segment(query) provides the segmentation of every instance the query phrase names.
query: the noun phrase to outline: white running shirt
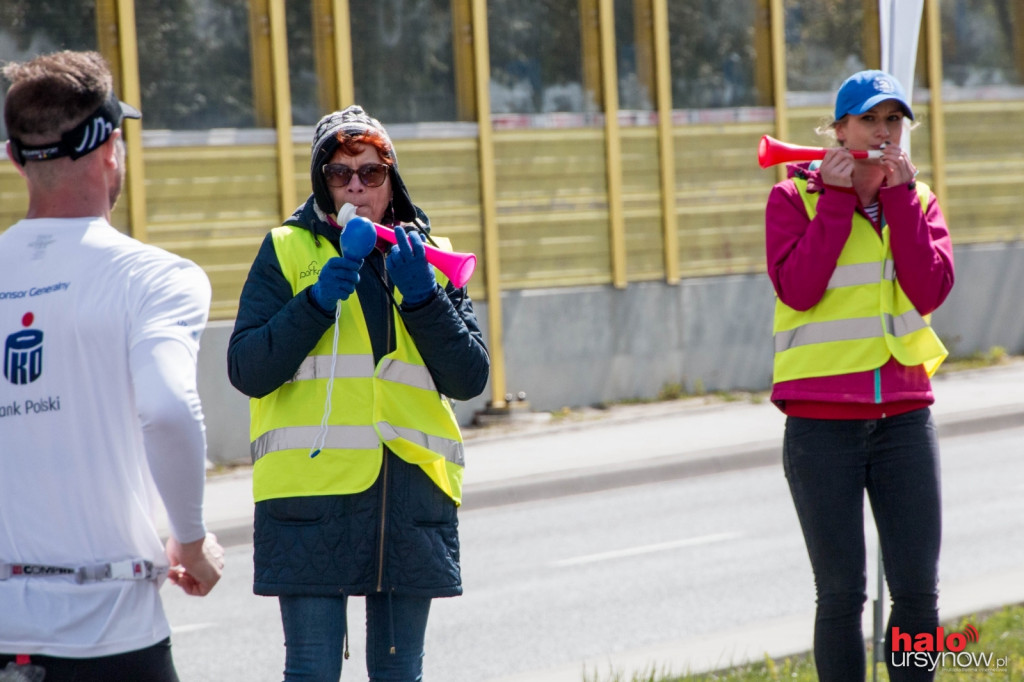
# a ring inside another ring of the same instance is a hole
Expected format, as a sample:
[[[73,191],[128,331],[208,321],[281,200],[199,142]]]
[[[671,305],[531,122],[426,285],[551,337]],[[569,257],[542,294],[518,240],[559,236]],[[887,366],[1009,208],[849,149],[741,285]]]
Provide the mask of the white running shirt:
[[[0,382],[0,562],[74,567],[145,558],[164,568],[168,563],[155,525],[162,492],[175,537],[184,543],[203,538],[202,502],[205,458],[205,431],[194,378],[199,339],[207,321],[211,292],[207,275],[192,262],[121,234],[101,218],[22,220],[0,235],[0,339],[5,354]],[[14,577],[0,581],[0,652],[50,655],[74,658],[103,656],[146,648],[171,635],[160,601],[158,583],[151,580],[110,580],[77,584],[72,576]]]

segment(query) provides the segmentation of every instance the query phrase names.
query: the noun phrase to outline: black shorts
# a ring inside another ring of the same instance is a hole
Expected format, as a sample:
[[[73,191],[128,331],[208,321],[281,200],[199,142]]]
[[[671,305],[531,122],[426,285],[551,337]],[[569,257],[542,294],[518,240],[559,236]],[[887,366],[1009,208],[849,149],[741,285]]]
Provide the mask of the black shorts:
[[[145,682],[179,682],[172,658],[170,637],[152,646],[120,654],[91,658],[63,658],[41,655],[30,655],[30,664],[45,669],[44,682],[114,682],[118,681]],[[0,671],[16,659],[15,654],[0,654]]]

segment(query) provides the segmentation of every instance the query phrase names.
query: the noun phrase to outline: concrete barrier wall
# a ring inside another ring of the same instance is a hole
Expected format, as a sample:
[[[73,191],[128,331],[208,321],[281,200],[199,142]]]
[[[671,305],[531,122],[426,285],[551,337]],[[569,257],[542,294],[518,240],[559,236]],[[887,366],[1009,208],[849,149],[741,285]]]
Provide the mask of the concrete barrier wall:
[[[524,392],[531,410],[542,411],[656,397],[663,391],[765,390],[771,386],[771,328],[774,297],[766,274],[690,278],[674,286],[658,283],[636,283],[621,291],[607,286],[510,291],[503,295],[507,392]],[[964,357],[1000,346],[1013,355],[1024,352],[1024,316],[1021,312],[1024,289],[1024,243],[969,245],[956,249],[957,283],[946,304],[933,315],[933,325],[955,357]],[[228,384],[226,373],[226,349],[233,322],[212,322],[205,333],[200,358],[200,391],[206,417],[209,459],[218,464],[248,460],[248,400]],[[481,397],[455,406],[461,424],[470,424],[475,414],[486,408],[491,396],[490,387]],[[475,302],[482,329],[487,329],[487,305]]]

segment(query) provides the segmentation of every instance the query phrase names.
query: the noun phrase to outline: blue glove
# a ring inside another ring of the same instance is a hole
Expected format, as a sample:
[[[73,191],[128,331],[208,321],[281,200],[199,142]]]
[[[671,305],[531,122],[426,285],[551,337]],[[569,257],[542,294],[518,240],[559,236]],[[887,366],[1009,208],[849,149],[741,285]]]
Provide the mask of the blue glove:
[[[414,232],[408,235],[401,226],[395,226],[395,243],[385,261],[387,271],[403,297],[403,304],[414,305],[424,302],[431,296],[436,288],[436,281],[433,268],[426,260],[424,245],[419,233]]]
[[[311,293],[316,303],[325,311],[333,312],[339,300],[344,301],[354,292],[359,278],[358,272],[362,264],[362,259],[355,259],[348,257],[331,257],[321,269],[318,281],[312,285]]]

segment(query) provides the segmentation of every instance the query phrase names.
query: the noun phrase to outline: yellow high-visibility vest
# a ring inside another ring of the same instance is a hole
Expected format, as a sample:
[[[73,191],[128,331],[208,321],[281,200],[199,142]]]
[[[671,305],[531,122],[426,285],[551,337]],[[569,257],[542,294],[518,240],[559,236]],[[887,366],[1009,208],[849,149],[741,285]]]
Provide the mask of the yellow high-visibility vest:
[[[254,501],[285,497],[358,493],[372,486],[382,465],[384,444],[405,461],[418,465],[456,505],[461,505],[464,458],[463,438],[449,401],[440,394],[397,309],[392,311],[396,348],[374,365],[371,343],[358,296],[354,294],[341,304],[337,348],[333,348],[334,328],[329,328],[290,380],[265,397],[250,399],[250,432]],[[318,248],[310,231],[285,226],[271,231],[279,264],[295,295],[317,281],[322,265],[339,251],[324,238]],[[319,445],[328,384],[333,372],[329,417],[321,451],[311,458],[314,443]],[[443,288],[448,279],[435,269],[435,276]]]
[[[838,258],[837,264],[823,297],[815,306],[805,311],[795,310],[776,298],[774,322],[774,381],[779,382],[811,377],[832,376],[871,370],[881,367],[891,356],[905,366],[924,365],[930,377],[949,353],[930,326],[928,317],[919,314],[899,284],[891,250],[889,226],[883,225],[880,239],[870,220],[855,212],[850,236]],[[814,219],[819,194],[807,192],[807,179],[793,178],[805,205],[809,218]],[[923,211],[931,193],[925,183],[917,182],[917,191]]]

